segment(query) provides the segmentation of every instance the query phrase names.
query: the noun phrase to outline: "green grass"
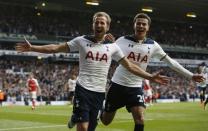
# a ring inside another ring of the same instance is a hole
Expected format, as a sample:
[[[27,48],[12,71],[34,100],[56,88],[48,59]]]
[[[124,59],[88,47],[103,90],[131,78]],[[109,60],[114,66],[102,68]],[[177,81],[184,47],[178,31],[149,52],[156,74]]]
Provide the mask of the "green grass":
[[[17,130],[22,131],[70,131],[66,126],[68,119],[71,114],[72,108],[71,106],[39,106],[36,110],[32,111],[30,107],[18,106],[10,106],[6,107],[0,107],[0,131],[13,131]],[[208,110],[204,111],[200,106],[199,103],[172,103],[168,104],[156,104],[153,106],[147,108],[145,115],[145,131],[203,131],[208,130]],[[134,125],[131,114],[129,113],[123,108],[118,111],[114,120],[111,125],[105,126],[100,123],[95,131],[133,131],[133,127]],[[75,128],[70,130],[75,131]]]

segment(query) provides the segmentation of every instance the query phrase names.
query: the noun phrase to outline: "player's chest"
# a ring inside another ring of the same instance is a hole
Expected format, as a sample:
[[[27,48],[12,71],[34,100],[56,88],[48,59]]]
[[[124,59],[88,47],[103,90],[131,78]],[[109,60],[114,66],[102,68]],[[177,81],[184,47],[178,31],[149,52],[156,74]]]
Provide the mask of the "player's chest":
[[[107,62],[110,58],[111,59],[112,52],[113,50],[111,46],[110,45],[106,45],[100,44],[99,45],[93,44],[85,44],[87,45],[83,48],[82,53],[83,56],[86,60],[91,61],[98,61],[102,62],[103,61]]]
[[[124,55],[128,55],[129,53],[142,54],[149,55],[147,54],[152,54],[153,50],[153,46],[152,45],[144,44],[126,44],[124,45],[121,46],[122,51],[126,54]]]
[[[153,49],[151,45],[143,44],[126,44],[128,45],[124,44],[126,45],[121,46],[121,48],[123,52],[127,58],[128,59],[131,61],[141,63],[147,63],[149,60],[153,51]]]

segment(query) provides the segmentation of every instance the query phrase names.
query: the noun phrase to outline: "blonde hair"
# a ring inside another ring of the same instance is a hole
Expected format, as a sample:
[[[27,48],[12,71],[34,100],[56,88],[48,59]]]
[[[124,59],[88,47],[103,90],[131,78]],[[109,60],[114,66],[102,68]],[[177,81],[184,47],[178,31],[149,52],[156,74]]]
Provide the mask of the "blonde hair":
[[[105,12],[98,12],[94,14],[93,19],[93,23],[97,17],[102,17],[103,16],[107,18],[107,24],[110,25],[111,21],[111,19],[109,15]]]

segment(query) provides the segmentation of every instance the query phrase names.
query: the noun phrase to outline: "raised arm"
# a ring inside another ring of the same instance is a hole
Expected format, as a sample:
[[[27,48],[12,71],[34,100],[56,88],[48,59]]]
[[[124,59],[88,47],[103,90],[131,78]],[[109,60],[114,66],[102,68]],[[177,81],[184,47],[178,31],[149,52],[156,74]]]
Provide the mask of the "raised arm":
[[[189,79],[191,79],[197,82],[201,82],[205,80],[205,79],[202,75],[196,74],[191,73],[191,72],[186,69],[176,61],[171,58],[167,55],[167,57],[166,55],[163,59],[163,61],[169,65],[169,67],[178,73],[184,76]]]
[[[124,66],[127,70],[136,75],[142,77],[151,81],[157,83],[165,85],[168,83],[169,79],[168,77],[159,75],[159,72],[155,74],[150,74],[147,72],[146,72],[142,69],[136,65],[132,63],[125,57],[119,61],[120,65],[121,63],[123,67]]]
[[[25,38],[24,37],[25,42],[23,43],[17,43],[15,47],[15,49],[19,52],[28,52],[30,51],[44,53],[52,53],[65,52],[65,53],[69,52],[69,48],[67,44],[66,43],[56,44],[52,44],[40,46],[33,45]]]

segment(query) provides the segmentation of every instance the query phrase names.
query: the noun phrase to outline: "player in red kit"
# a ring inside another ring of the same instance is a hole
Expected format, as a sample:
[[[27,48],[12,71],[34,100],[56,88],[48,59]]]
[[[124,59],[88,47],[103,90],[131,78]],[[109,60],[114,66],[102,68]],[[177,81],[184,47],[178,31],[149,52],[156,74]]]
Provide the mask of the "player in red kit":
[[[146,105],[152,105],[152,87],[150,85],[150,81],[146,79],[143,80],[143,85],[144,91],[145,101]]]
[[[37,93],[40,93],[40,89],[37,79],[35,79],[33,74],[32,72],[29,76],[29,77],[27,81],[27,87],[29,91],[32,103],[32,110],[34,110],[36,105]]]

